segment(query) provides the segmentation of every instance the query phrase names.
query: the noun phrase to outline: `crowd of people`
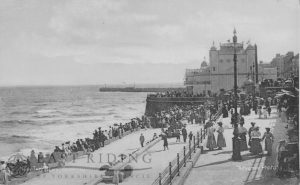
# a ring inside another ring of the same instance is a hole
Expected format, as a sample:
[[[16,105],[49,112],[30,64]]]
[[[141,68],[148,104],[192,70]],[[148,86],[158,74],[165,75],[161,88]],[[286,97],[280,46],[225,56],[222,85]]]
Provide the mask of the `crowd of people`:
[[[148,96],[153,97],[162,98],[167,97],[171,98],[182,97],[215,97],[218,95],[215,93],[211,93],[209,90],[208,93],[202,92],[204,93],[198,93],[196,94],[190,93],[186,91],[167,91],[165,92],[159,92],[155,94],[151,94]]]
[[[76,152],[82,151],[86,153],[89,153],[94,151],[100,148],[105,146],[105,141],[109,139],[117,138],[121,138],[125,132],[129,131],[133,132],[136,128],[142,128],[149,127],[149,125],[147,120],[144,115],[142,118],[133,118],[130,122],[124,123],[115,124],[106,129],[105,130],[100,127],[93,132],[93,138],[78,139],[74,142],[72,143],[69,141],[62,143],[61,147],[57,146],[55,146],[54,152],[58,152],[61,153],[61,157],[64,158]],[[54,157],[53,156],[54,162],[56,162],[56,158]],[[38,161],[42,161],[42,159],[38,158]],[[42,154],[37,156],[41,156],[42,158]]]
[[[294,85],[294,81],[296,81],[295,78],[288,78],[284,79],[276,79],[278,80],[267,79],[263,80],[260,85],[264,87],[292,87]]]
[[[170,108],[156,113],[151,117],[151,126],[155,128],[164,128],[168,126],[172,128],[181,128],[182,124],[181,120],[185,119],[189,122],[187,123],[196,124],[204,124],[206,119],[211,119],[213,115],[217,113],[218,107],[215,105],[179,105],[181,106],[176,105],[174,106],[168,107]]]

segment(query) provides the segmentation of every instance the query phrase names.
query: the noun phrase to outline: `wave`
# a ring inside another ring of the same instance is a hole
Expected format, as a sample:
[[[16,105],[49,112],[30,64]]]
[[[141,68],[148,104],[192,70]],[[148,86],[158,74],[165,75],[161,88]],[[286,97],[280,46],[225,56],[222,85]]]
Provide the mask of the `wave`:
[[[11,115],[24,114],[30,114],[32,112],[26,111],[15,111],[10,113]]]
[[[5,121],[1,121],[0,124],[9,125],[14,126],[18,124],[26,124],[33,125],[37,125],[37,122],[36,122],[32,120],[3,120]]]
[[[92,116],[95,114],[91,113],[77,113],[73,114],[70,114],[70,116],[79,117],[83,117]]]
[[[138,110],[134,107],[128,107],[129,110]]]
[[[22,138],[26,139],[33,138],[32,136],[27,136],[17,135],[13,135],[10,137],[15,138]]]
[[[9,144],[24,143],[31,142],[34,138],[35,140],[35,137],[23,135],[13,135],[9,136],[0,136],[0,141],[4,141],[4,142]]]
[[[54,109],[42,109],[35,112],[41,114],[51,113],[55,113],[60,112]]]
[[[55,115],[36,115],[32,117],[36,118],[53,118],[58,116]]]

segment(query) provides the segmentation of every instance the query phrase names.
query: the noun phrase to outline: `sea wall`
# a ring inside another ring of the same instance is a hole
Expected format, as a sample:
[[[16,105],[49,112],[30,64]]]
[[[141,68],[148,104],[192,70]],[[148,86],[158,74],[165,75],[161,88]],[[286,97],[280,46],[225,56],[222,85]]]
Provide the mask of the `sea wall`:
[[[148,116],[152,116],[157,112],[162,111],[160,110],[165,110],[172,106],[177,105],[200,105],[205,103],[206,102],[212,102],[216,99],[213,97],[158,97],[148,96],[146,100],[146,104],[145,115]]]

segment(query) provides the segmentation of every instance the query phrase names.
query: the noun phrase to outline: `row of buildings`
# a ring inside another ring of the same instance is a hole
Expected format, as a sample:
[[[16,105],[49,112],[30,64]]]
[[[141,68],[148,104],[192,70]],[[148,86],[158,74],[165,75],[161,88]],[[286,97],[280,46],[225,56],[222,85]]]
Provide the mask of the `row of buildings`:
[[[278,54],[274,57],[269,65],[277,68],[277,77],[280,78],[289,78],[295,76],[297,76],[299,72],[299,53],[295,55],[294,52],[289,52],[284,55]]]
[[[201,67],[197,69],[186,69],[185,77],[185,81],[184,83],[187,88],[188,92],[195,94],[206,93],[204,94],[216,93],[223,89],[224,90],[228,90],[233,89],[234,83],[233,76],[234,72],[233,68],[234,66],[233,59],[234,49],[237,54],[237,65],[238,77],[237,79],[238,87],[242,87],[246,82],[252,81],[257,85],[265,79],[277,80],[279,78],[284,78],[289,77],[292,75],[298,74],[299,64],[299,54],[295,55],[293,52],[289,52],[285,55],[281,55],[277,54],[270,64],[266,64],[257,61],[257,46],[249,44],[239,43],[233,44],[235,43],[229,41],[226,43],[220,43],[219,48],[216,47],[214,43],[213,44],[209,51],[209,63],[205,60],[201,63]]]

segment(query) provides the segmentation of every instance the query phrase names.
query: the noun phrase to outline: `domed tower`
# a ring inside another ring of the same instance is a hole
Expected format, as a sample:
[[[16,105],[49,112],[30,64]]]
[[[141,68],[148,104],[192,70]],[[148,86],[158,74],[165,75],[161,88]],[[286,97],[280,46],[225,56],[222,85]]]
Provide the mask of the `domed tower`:
[[[219,91],[218,76],[214,74],[217,74],[219,70],[219,57],[218,52],[219,52],[215,46],[215,42],[213,42],[212,46],[209,51],[209,70],[211,75],[210,76],[210,85],[211,89],[213,92],[217,92]]]
[[[202,69],[208,67],[208,65],[206,61],[205,56],[204,59],[202,63],[201,62],[201,67]]]

